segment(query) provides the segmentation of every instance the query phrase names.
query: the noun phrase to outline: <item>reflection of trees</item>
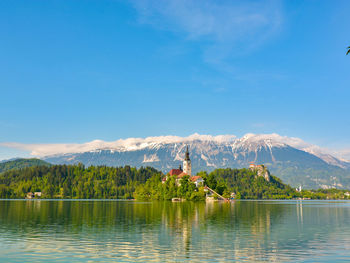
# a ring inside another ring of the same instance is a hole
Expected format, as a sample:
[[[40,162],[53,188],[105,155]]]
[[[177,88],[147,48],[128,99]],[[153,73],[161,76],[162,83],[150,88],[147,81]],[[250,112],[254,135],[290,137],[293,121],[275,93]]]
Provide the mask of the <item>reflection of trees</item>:
[[[321,206],[319,202],[237,201],[230,203],[217,202],[207,203],[199,203],[185,202],[181,203],[163,202],[142,203],[138,202],[112,201],[38,201],[0,201],[0,235],[11,232],[13,236],[21,239],[34,238],[38,235],[61,237],[70,237],[69,242],[83,240],[87,242],[99,244],[95,251],[109,248],[114,254],[127,255],[132,258],[137,256],[152,254],[153,259],[166,260],[180,260],[186,258],[195,258],[195,253],[199,253],[202,258],[215,258],[216,254],[228,259],[237,260],[244,258],[250,260],[264,260],[277,261],[282,259],[275,256],[279,253],[297,248],[305,251],[319,235],[323,235],[323,241],[333,235],[339,227],[349,224],[345,221],[350,218],[349,209],[345,209],[339,205],[331,205]],[[91,254],[92,248],[86,247]],[[328,226],[320,229],[316,226]]]
[[[205,203],[200,203],[187,202],[183,203],[169,203],[165,205],[163,210],[162,217],[162,222],[171,233],[171,234],[182,238],[182,245],[187,255],[190,251],[191,247],[192,231],[192,227],[198,227],[199,222],[204,216],[205,207]]]

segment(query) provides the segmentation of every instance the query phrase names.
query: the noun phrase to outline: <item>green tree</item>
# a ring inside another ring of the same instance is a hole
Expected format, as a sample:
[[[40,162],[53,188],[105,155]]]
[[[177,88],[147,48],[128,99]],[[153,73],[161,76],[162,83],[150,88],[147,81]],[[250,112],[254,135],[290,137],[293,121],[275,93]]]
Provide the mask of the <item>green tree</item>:
[[[6,185],[2,184],[0,186],[0,198],[9,198],[10,196],[10,190]]]
[[[49,198],[53,198],[53,197],[55,193],[55,189],[53,185],[49,184],[50,185],[47,185],[44,189],[43,193],[45,197]]]
[[[187,175],[186,175],[182,177],[180,181],[180,185],[178,188],[178,192],[177,190],[178,197],[185,198],[183,199],[190,200],[191,198],[192,192],[194,191],[196,187],[194,183],[189,180],[190,177]]]
[[[204,177],[204,181],[205,185],[206,185],[210,188],[212,189],[216,189],[217,183],[216,177],[214,172],[213,172],[208,175],[209,176]]]
[[[67,182],[65,182],[64,184],[63,182],[62,192],[62,196],[63,198],[67,198],[71,196],[71,194],[70,187],[69,187]]]

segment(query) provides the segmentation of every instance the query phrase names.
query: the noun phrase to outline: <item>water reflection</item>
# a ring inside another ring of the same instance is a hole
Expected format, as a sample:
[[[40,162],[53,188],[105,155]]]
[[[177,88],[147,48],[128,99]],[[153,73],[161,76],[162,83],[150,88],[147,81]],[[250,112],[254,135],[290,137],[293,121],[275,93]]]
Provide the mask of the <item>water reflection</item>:
[[[298,200],[296,204],[297,214],[297,218],[299,223],[302,224],[303,222],[303,206],[302,208],[303,202],[299,200],[299,202]]]
[[[350,202],[302,201],[238,201],[230,203],[183,203],[161,202],[148,203],[121,201],[97,201],[92,200],[78,201],[48,201],[44,200],[18,201],[0,200],[0,261],[79,261],[93,260],[108,261],[153,261],[157,262],[172,261],[208,261],[212,262],[243,261],[270,261],[274,262],[303,260],[319,261],[350,259],[349,240],[350,231],[348,224],[350,217]]]

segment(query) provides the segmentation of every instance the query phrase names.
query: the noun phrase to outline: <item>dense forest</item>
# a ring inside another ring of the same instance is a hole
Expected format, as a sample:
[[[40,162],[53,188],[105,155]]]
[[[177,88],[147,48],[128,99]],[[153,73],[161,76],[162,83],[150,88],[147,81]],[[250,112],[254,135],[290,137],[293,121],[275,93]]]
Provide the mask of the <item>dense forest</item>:
[[[17,159],[9,161],[5,161],[0,163],[0,173],[3,172],[14,169],[19,169],[27,167],[38,166],[42,166],[40,165],[47,166],[51,166],[51,164],[42,160],[34,158],[27,159],[23,159],[19,158],[21,159]]]
[[[42,166],[29,167],[21,169],[11,170],[0,174],[0,198],[25,198],[28,192],[42,192],[42,198],[122,198],[132,198],[136,186],[145,182],[154,175],[161,174],[156,169],[148,167],[137,169],[129,166],[121,167],[91,166],[86,168],[81,164],[77,165],[64,165]]]
[[[217,169],[210,173],[204,172],[197,173],[204,179],[204,184],[198,187],[185,176],[176,184],[176,177],[168,175],[168,179],[162,184],[163,173],[151,167],[134,168],[129,166],[119,167],[94,166],[86,167],[82,164],[76,165],[45,165],[13,169],[0,173],[0,198],[26,198],[28,193],[41,192],[41,196],[35,196],[35,198],[61,198],[84,199],[131,199],[135,198],[139,200],[170,200],[175,197],[193,201],[205,200],[206,196],[205,186],[209,187],[227,199],[234,193],[237,199],[291,199],[296,198],[319,199],[350,199],[350,194],[347,190],[327,189],[297,191],[284,183],[277,177],[271,176],[270,183],[262,177],[258,177],[256,173],[248,169]]]
[[[227,191],[236,193],[240,199],[289,199],[299,197],[299,195],[295,190],[288,185],[284,184],[280,179],[274,176],[271,176],[270,182],[266,181],[264,177],[257,177],[256,173],[248,169],[234,169],[229,168],[225,169],[217,169],[209,174],[202,172],[202,176],[209,187],[216,190],[218,193],[223,194]]]
[[[236,199],[297,199],[301,198],[308,199],[350,199],[350,193],[346,190],[333,189],[305,190],[299,192],[290,186],[285,184],[278,177],[271,176],[270,181],[266,181],[264,177],[258,177],[256,173],[248,169],[234,169],[228,168],[224,169],[217,169],[210,173],[204,172],[196,173],[204,179],[204,185],[209,187],[214,190],[219,194],[226,198],[230,198],[232,192]],[[170,200],[175,197],[193,201],[205,200],[206,194],[204,187],[196,187],[195,184],[188,180],[188,177],[182,177],[180,184],[176,184],[176,179],[173,175],[163,184],[159,174],[147,180],[146,184],[140,184],[135,191],[134,197],[139,200]]]
[[[185,176],[180,180],[179,185],[176,182],[176,176],[169,176],[167,180],[163,184],[159,175],[156,175],[149,179],[148,179],[146,183],[138,186],[135,191],[135,195],[134,195],[137,200],[148,200],[146,201],[155,200],[170,200],[173,198],[181,198],[190,201],[202,201],[206,199],[206,194],[204,191],[204,187],[197,188],[195,184],[189,180],[189,176]]]

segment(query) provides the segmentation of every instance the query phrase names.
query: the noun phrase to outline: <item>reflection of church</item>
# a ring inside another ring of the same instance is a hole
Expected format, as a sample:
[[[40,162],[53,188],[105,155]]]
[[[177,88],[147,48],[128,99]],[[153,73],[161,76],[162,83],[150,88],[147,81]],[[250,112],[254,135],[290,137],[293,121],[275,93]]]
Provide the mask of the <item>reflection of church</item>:
[[[183,176],[188,175],[191,177],[189,178],[196,186],[197,187],[201,185],[203,185],[204,181],[202,177],[200,176],[192,176],[192,169],[191,162],[189,154],[188,146],[187,145],[186,150],[185,157],[183,163],[183,170],[181,166],[181,164],[178,169],[174,169],[170,170],[168,174],[163,178],[163,184],[168,178],[168,176],[176,176],[176,181],[178,185],[179,183],[179,182]]]

